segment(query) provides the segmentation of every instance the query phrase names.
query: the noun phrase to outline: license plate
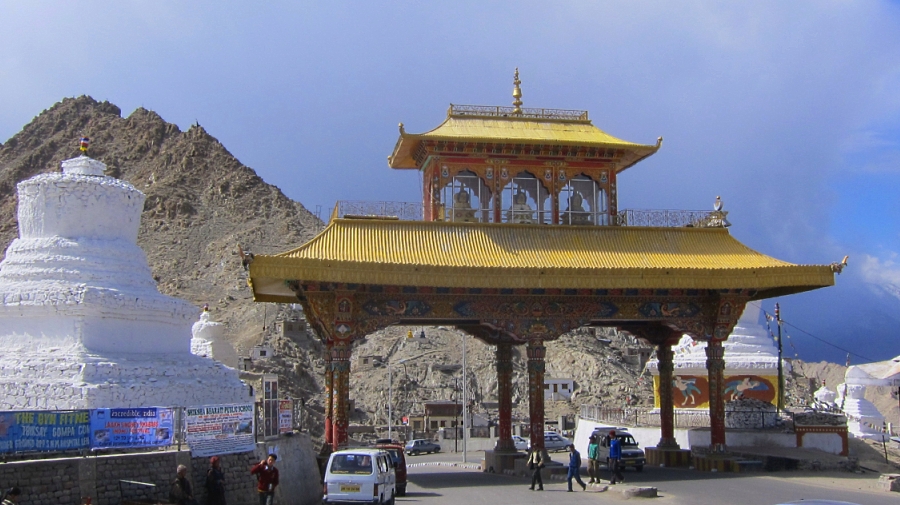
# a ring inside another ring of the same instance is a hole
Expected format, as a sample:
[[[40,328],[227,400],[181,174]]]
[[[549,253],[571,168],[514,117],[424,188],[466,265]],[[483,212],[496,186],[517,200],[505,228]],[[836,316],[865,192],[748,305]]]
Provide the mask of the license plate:
[[[623,460],[623,464],[630,465],[632,465],[636,463],[636,460],[630,459],[632,460]]]
[[[345,493],[359,493],[362,487],[358,484],[340,484],[340,492]]]

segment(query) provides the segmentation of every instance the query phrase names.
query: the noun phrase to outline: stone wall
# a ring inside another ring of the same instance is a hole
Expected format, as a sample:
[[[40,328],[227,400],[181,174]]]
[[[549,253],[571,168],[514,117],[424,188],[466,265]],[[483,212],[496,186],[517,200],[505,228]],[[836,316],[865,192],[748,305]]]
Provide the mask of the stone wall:
[[[190,468],[190,480],[199,503],[205,503],[206,491],[204,485],[209,458],[191,458],[189,451],[155,452],[37,460],[5,463],[0,466],[0,488],[16,486],[22,489],[21,505],[77,505],[82,503],[82,497],[91,496],[93,505],[118,505],[124,500],[166,500],[178,464],[184,464]],[[270,452],[277,452],[281,483],[276,494],[276,502],[284,504],[318,504],[321,496],[320,478],[314,452],[307,434],[296,435],[258,444],[254,452],[219,456],[221,465],[226,475],[226,495],[229,505],[257,505],[258,499],[255,489],[256,479],[248,473],[250,468]],[[151,487],[125,483],[120,484],[120,480],[134,481],[156,485]]]

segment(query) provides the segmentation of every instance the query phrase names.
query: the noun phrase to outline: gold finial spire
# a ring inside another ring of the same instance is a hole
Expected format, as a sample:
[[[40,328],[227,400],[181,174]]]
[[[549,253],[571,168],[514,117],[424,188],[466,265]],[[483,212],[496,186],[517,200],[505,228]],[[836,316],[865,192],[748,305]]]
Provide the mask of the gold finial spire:
[[[521,106],[523,102],[521,101],[522,93],[520,87],[521,82],[519,79],[519,74],[518,69],[516,67],[514,77],[514,86],[513,94],[514,100],[513,104],[515,108],[513,111],[514,114],[522,114]]]

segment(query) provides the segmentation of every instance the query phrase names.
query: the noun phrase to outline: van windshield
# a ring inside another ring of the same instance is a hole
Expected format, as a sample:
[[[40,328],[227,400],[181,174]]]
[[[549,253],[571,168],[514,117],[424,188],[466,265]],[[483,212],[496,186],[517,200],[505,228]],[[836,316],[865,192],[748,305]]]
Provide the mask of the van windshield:
[[[373,473],[372,457],[364,454],[336,454],[333,458],[330,470],[332,474],[345,474],[368,475]]]

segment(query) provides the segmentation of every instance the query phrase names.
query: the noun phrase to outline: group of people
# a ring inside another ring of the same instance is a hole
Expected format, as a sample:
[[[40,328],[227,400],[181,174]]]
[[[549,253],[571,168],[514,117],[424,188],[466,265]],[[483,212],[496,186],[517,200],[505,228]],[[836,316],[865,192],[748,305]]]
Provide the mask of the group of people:
[[[277,459],[277,454],[269,454],[267,458],[252,467],[249,472],[257,477],[257,490],[260,505],[273,505],[275,488],[279,485],[279,474],[275,464]],[[225,491],[226,487],[224,473],[218,456],[212,456],[210,460],[210,466],[207,472],[205,484],[207,492],[207,505],[226,505]],[[175,479],[170,490],[169,502],[178,505],[198,505],[192,489],[191,482],[187,479],[188,469],[186,465],[178,465]]]
[[[622,455],[621,443],[616,436],[615,431],[610,431],[605,438],[605,445],[609,447],[608,465],[611,475],[610,484],[623,483],[624,479],[620,463]],[[587,450],[588,456],[588,474],[590,478],[589,483],[601,483],[600,468],[600,448],[601,436],[593,433],[590,438]],[[532,481],[529,490],[543,491],[543,484],[541,469],[545,467],[547,462],[543,450],[539,449],[532,449],[530,453],[526,464],[532,472]],[[581,479],[580,472],[582,461],[580,452],[576,450],[574,445],[568,445],[569,458],[567,478],[568,492],[573,492],[572,482],[573,478],[585,491],[588,485]]]

